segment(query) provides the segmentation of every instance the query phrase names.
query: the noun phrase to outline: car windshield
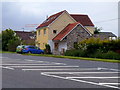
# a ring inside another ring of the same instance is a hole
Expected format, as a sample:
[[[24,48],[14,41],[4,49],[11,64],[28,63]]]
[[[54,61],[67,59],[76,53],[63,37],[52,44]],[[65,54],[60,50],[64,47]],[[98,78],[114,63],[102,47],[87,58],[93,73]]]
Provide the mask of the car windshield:
[[[17,46],[17,48],[24,48],[26,46]]]
[[[29,48],[34,49],[38,49],[34,46],[29,46]]]

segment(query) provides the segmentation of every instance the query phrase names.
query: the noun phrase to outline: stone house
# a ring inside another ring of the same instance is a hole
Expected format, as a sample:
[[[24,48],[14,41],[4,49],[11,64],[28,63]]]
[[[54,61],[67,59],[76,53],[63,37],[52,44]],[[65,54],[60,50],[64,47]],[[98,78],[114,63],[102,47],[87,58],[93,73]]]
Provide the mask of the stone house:
[[[80,23],[71,23],[73,24],[68,24],[58,35],[53,38],[53,42],[55,43],[54,52],[52,53],[57,54],[63,54],[65,51],[66,50],[74,49],[74,43],[75,45],[78,41],[79,42],[83,40],[91,37],[91,33],[86,30]]]

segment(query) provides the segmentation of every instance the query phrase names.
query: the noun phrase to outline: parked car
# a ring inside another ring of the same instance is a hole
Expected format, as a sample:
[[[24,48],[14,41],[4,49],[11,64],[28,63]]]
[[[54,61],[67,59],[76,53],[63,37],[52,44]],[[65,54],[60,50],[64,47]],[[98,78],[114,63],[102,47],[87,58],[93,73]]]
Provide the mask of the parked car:
[[[26,45],[27,46],[23,46],[22,50],[21,48],[21,53],[28,53],[39,54],[43,54],[44,52],[44,51],[37,47],[36,46]],[[16,51],[18,51],[17,49]],[[18,47],[19,49],[19,46]]]
[[[16,52],[18,53],[22,53],[23,48],[24,50],[25,45],[19,45],[18,47],[17,45]]]

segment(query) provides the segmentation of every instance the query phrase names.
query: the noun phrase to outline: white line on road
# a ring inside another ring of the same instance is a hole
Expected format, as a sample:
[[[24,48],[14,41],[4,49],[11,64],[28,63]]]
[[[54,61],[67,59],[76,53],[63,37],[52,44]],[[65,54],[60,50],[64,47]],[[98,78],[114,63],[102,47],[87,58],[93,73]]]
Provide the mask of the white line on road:
[[[37,70],[43,71],[47,70],[45,71],[49,71],[54,70],[52,71],[56,70],[58,71],[59,70],[63,70],[61,71],[66,70],[99,70],[95,68],[82,68],[70,69],[66,69],[62,68],[64,69],[23,69],[21,70],[28,71],[36,71],[34,70],[38,71]]]
[[[108,78],[109,79],[120,78],[120,77],[66,77],[67,79],[76,78],[82,78],[86,79],[90,78],[91,79],[95,78],[98,79],[103,79]]]
[[[119,73],[117,72],[44,72],[42,73],[51,74],[104,74],[102,73],[106,74],[104,73],[108,74],[115,73]]]
[[[81,80],[75,79],[71,79],[64,77],[54,75],[44,74],[46,73],[41,73],[41,75],[52,77],[61,78],[62,79],[73,80],[74,81],[86,83],[96,85],[108,87],[120,89],[119,87],[107,85],[97,83],[89,81]]]
[[[25,67],[29,68],[40,67],[80,67],[78,66],[9,66],[11,67],[20,68]]]
[[[27,59],[23,59],[26,61],[38,62],[47,62],[45,61],[39,61]]]
[[[120,85],[120,83],[100,83],[98,84],[105,85],[109,85],[107,84],[112,85]]]
[[[27,61],[38,62],[50,63],[56,64],[60,64],[67,65],[65,63],[61,63],[53,62],[43,61],[39,61],[27,59],[23,59]]]
[[[51,63],[47,64],[24,64],[20,63],[22,64],[0,64],[2,65],[6,65],[10,66],[15,65],[60,65],[58,64]]]
[[[5,69],[14,70],[14,68],[8,67],[1,67]]]
[[[100,69],[107,70],[116,71],[120,71],[120,70],[116,69],[106,68],[102,68]]]

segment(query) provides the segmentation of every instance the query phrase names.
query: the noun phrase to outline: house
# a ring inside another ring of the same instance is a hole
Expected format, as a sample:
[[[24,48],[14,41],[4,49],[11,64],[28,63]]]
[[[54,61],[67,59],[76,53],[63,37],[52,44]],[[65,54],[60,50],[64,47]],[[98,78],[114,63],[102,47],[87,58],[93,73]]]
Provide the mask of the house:
[[[45,21],[36,28],[37,32],[36,43],[36,45],[42,49],[45,49],[45,44],[49,44],[51,48],[52,53],[57,54],[55,53],[59,54],[67,50],[68,49],[72,49],[74,47],[74,43],[78,42],[84,39],[88,38],[94,34],[94,29],[95,31],[94,25],[88,16],[89,15],[75,14],[70,14],[65,10],[63,11],[62,11],[53,15],[52,15],[45,20]]]
[[[102,40],[107,40],[105,39],[110,40],[112,40],[117,38],[117,36],[111,32],[100,32],[96,34],[93,34],[93,37],[98,38],[100,38]]]
[[[35,32],[31,32],[21,31],[15,31],[16,34],[22,41],[21,45],[22,44],[29,45],[35,45],[36,33]]]

